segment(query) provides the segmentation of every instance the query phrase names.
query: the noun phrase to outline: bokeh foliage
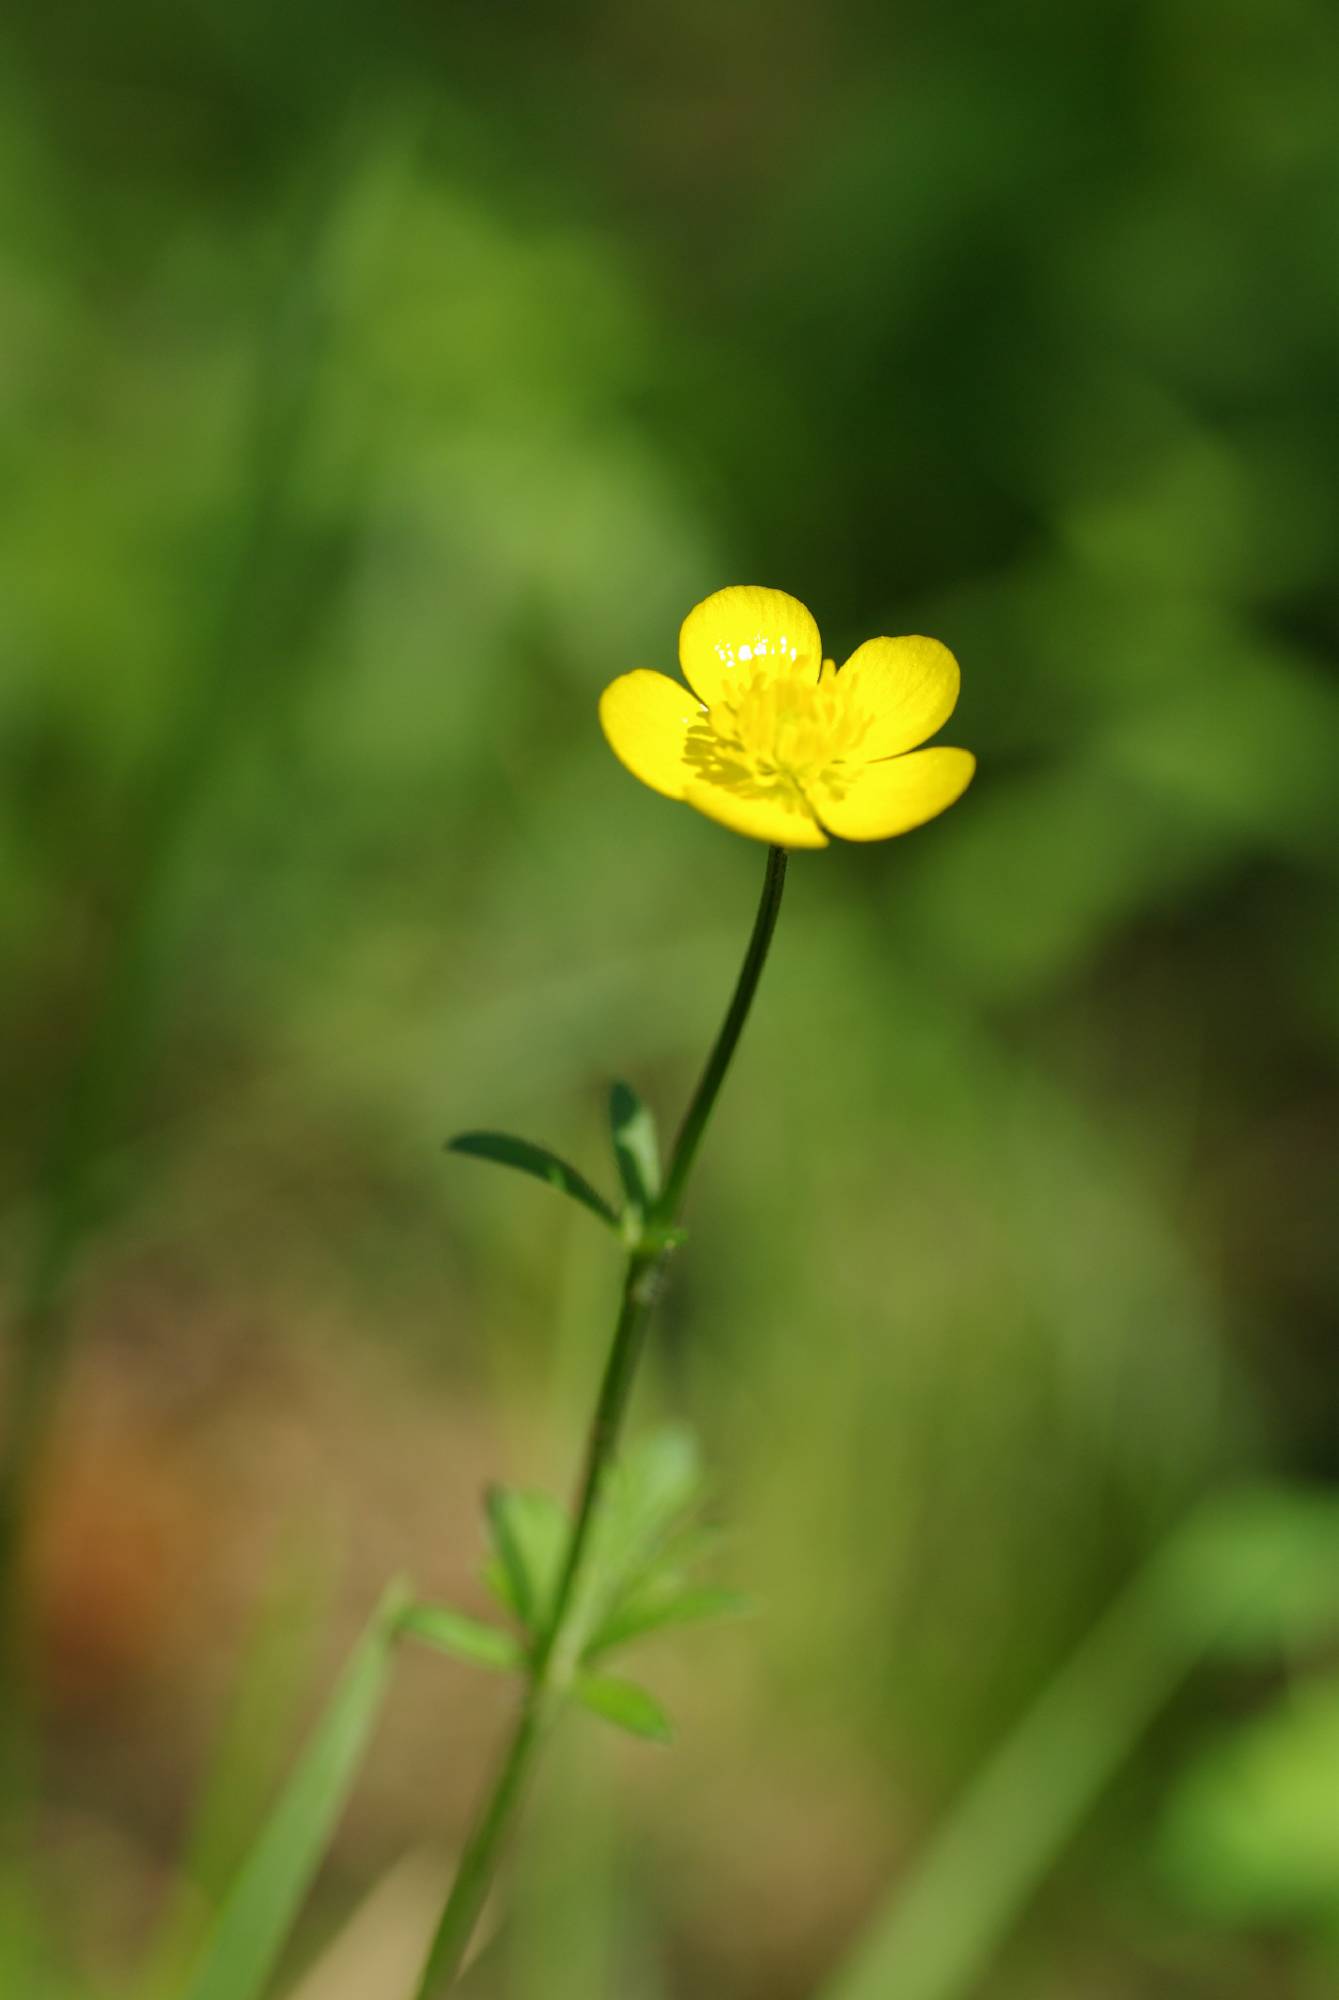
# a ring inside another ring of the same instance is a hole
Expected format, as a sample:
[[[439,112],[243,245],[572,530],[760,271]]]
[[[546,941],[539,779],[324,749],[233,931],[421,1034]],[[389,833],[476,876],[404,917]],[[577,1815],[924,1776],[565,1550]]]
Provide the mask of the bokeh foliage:
[[[1057,1663],[1199,1496],[1245,1477],[1336,1478],[1336,566],[1339,527],[1338,22],[1321,0],[872,5],[464,10],[121,2],[14,16],[0,67],[0,423],[6,470],[0,565],[0,960],[5,966],[4,1291],[21,1300],[37,1245],[54,1242],[73,1353],[64,1450],[35,1559],[50,1632],[55,1879],[121,1884],[75,1954],[112,1977],[174,1863],[186,1786],[275,1529],[299,1516],[320,1568],[343,1550],[354,1623],[402,1565],[468,1575],[481,1470],[557,1486],[569,1477],[614,1279],[590,1218],[439,1153],[463,1125],[525,1130],[594,1172],[609,1077],[627,1073],[671,1125],[732,977],[762,854],[631,784],[598,739],[595,696],[628,665],[671,666],[678,619],[722,582],[776,582],[810,602],[837,658],[874,631],[929,630],[960,654],[965,695],[948,737],[978,750],[981,775],[960,809],[903,843],[797,860],[765,996],[703,1164],[648,1393],[699,1427],[757,1620],[659,1647],[683,1740],[609,1804],[582,1765],[592,1869],[574,1882],[561,1798],[540,1800],[521,1919],[485,1990],[554,2000],[553,1937],[572,1936],[573,1993],[805,1994]],[[1298,1841],[1283,1805],[1241,1836],[1239,1799],[1204,1740],[1249,1703],[1259,1782],[1336,1757],[1317,1639],[1199,1674],[1044,1893],[989,1989],[1001,1995],[1268,1993],[1307,1974],[1339,1898],[1273,1886]],[[493,1723],[441,1668],[413,1715],[417,1745],[446,1743],[430,1786],[396,1749],[333,1868],[306,1952],[406,1841],[460,1824]],[[185,1640],[161,1578],[174,1549],[200,1626]],[[1283,1662],[1306,1686],[1274,1721]]]

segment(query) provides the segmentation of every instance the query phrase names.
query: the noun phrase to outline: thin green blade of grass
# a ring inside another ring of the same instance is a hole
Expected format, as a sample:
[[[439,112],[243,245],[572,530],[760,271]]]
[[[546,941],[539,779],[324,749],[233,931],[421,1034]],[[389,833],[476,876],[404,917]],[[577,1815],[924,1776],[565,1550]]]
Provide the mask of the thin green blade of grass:
[[[243,1649],[236,1680],[196,1805],[178,1890],[159,1923],[148,1957],[125,2000],[168,2000],[181,1990],[208,1926],[210,1910],[219,1906],[237,1872],[282,1770],[329,1591],[329,1578],[286,1561],[284,1573],[266,1593]]]
[[[182,1991],[182,2000],[261,2000],[342,1814],[381,1709],[404,1610],[411,1598],[402,1583],[390,1586],[353,1651],[325,1711],[213,1923],[200,1957]]]
[[[1205,1540],[1215,1539],[1234,1496],[1208,1501],[1163,1542],[1071,1654],[974,1779],[944,1825],[815,2000],[965,2000],[984,1991],[997,1953],[1035,1892],[1155,1718],[1199,1663],[1221,1646],[1267,1580],[1252,1572],[1238,1599],[1207,1607],[1189,1586],[1201,1571]]]

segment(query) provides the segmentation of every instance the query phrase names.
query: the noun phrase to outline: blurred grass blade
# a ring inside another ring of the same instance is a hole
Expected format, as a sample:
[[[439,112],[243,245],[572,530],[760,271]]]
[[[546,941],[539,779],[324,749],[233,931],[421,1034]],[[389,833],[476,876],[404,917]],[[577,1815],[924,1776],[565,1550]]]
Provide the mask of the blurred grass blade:
[[[653,1114],[627,1082],[617,1081],[611,1088],[609,1108],[610,1129],[617,1166],[628,1202],[644,1214],[649,1211],[661,1190],[661,1165],[657,1132]]]
[[[215,1919],[198,1964],[184,1990],[183,2000],[261,2000],[342,1813],[381,1708],[407,1595],[403,1584],[390,1586],[350,1658],[323,1715]]]
[[[290,1754],[293,1726],[303,1698],[330,1589],[327,1575],[287,1558],[284,1574],[267,1593],[245,1646],[218,1740],[211,1751],[202,1794],[196,1806],[178,1886],[158,1924],[147,1963],[138,1970],[133,2000],[167,2000],[179,1993],[215,1910],[241,1865]]]
[[[630,1733],[645,1739],[667,1744],[673,1740],[673,1725],[660,1703],[645,1689],[633,1682],[611,1676],[581,1675],[574,1684],[574,1692],[578,1700],[592,1712]]]
[[[457,1135],[447,1142],[447,1150],[507,1166],[536,1178],[560,1190],[585,1206],[616,1230],[620,1221],[616,1211],[578,1171],[546,1148],[511,1135],[488,1131],[473,1131]]]
[[[415,1604],[406,1611],[401,1622],[401,1630],[435,1648],[477,1665],[500,1671],[524,1670],[527,1657],[524,1649],[512,1635],[488,1623],[475,1619],[447,1606]]]
[[[546,1494],[491,1486],[486,1497],[486,1509],[497,1560],[486,1569],[485,1578],[499,1599],[530,1631],[539,1632],[552,1599],[571,1530],[569,1518],[556,1501]]]
[[[411,1848],[377,1876],[330,1936],[322,1941],[294,1987],[283,1986],[278,2000],[403,2000],[413,1991],[451,1873],[444,1856],[431,1848]]]
[[[1240,1576],[1240,1591],[1205,1605],[1190,1586],[1202,1568],[1202,1549],[1237,1496],[1208,1501],[1164,1541],[1039,1694],[991,1759],[986,1762],[920,1860],[909,1871],[850,1958],[819,1991],[823,2000],[969,2000],[985,1991],[997,1955],[1019,1917],[1109,1783],[1164,1706],[1202,1659],[1218,1651],[1235,1626],[1258,1619],[1257,1592],[1290,1587],[1287,1563],[1266,1578],[1253,1566]]]

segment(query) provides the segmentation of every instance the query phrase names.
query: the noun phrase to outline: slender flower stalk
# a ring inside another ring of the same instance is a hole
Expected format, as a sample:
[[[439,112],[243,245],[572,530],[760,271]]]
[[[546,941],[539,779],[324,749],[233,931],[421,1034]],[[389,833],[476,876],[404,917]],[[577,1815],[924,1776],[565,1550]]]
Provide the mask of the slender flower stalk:
[[[581,1637],[578,1607],[583,1568],[607,1473],[613,1461],[652,1311],[659,1295],[690,1173],[747,1019],[770,948],[785,883],[787,852],[782,846],[770,846],[758,912],[731,1002],[675,1141],[664,1187],[629,1249],[618,1316],[590,1430],[575,1518],[550,1615],[532,1654],[523,1704],[494,1780],[468,1838],[451,1891],[432,1943],[418,1991],[418,2000],[433,2000],[448,1989],[460,1971],[537,1753],[559,1709],[578,1662]]]
[[[538,1748],[582,1667],[587,1637],[583,1592],[591,1541],[649,1322],[669,1256],[679,1239],[678,1218],[691,1172],[750,1009],[774,934],[790,848],[825,848],[831,836],[866,842],[902,834],[943,812],[966,790],[976,767],[971,752],[949,747],[918,748],[952,715],[959,689],[958,663],[940,642],[921,636],[868,639],[839,670],[824,657],[818,625],[800,600],[768,587],[731,585],[693,607],[680,631],[681,682],[641,668],[612,681],[600,699],[600,721],[614,754],[646,785],[769,847],[762,896],[735,992],[675,1141],[663,1186],[645,1173],[646,1123],[610,1115],[629,1205],[620,1216],[579,1173],[545,1149],[501,1133],[472,1132],[451,1141],[455,1150],[489,1158],[552,1182],[621,1232],[629,1248],[619,1313],[593,1420],[574,1521],[547,1613],[532,1621],[525,1698],[500,1768],[470,1836],[425,1965],[417,2000],[433,2000],[452,1983],[463,1962]]]

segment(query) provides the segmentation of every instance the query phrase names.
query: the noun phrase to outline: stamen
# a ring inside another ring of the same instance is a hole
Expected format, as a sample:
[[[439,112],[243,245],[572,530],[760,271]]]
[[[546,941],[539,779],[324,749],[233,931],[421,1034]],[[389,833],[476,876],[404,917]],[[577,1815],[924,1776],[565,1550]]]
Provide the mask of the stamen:
[[[840,792],[844,790],[845,760],[857,752],[871,719],[852,705],[839,674],[812,681],[795,674],[778,675],[772,665],[753,664],[767,650],[765,642],[737,649],[740,670],[729,691],[688,730],[685,754],[704,778],[749,798],[797,799],[816,781]]]

